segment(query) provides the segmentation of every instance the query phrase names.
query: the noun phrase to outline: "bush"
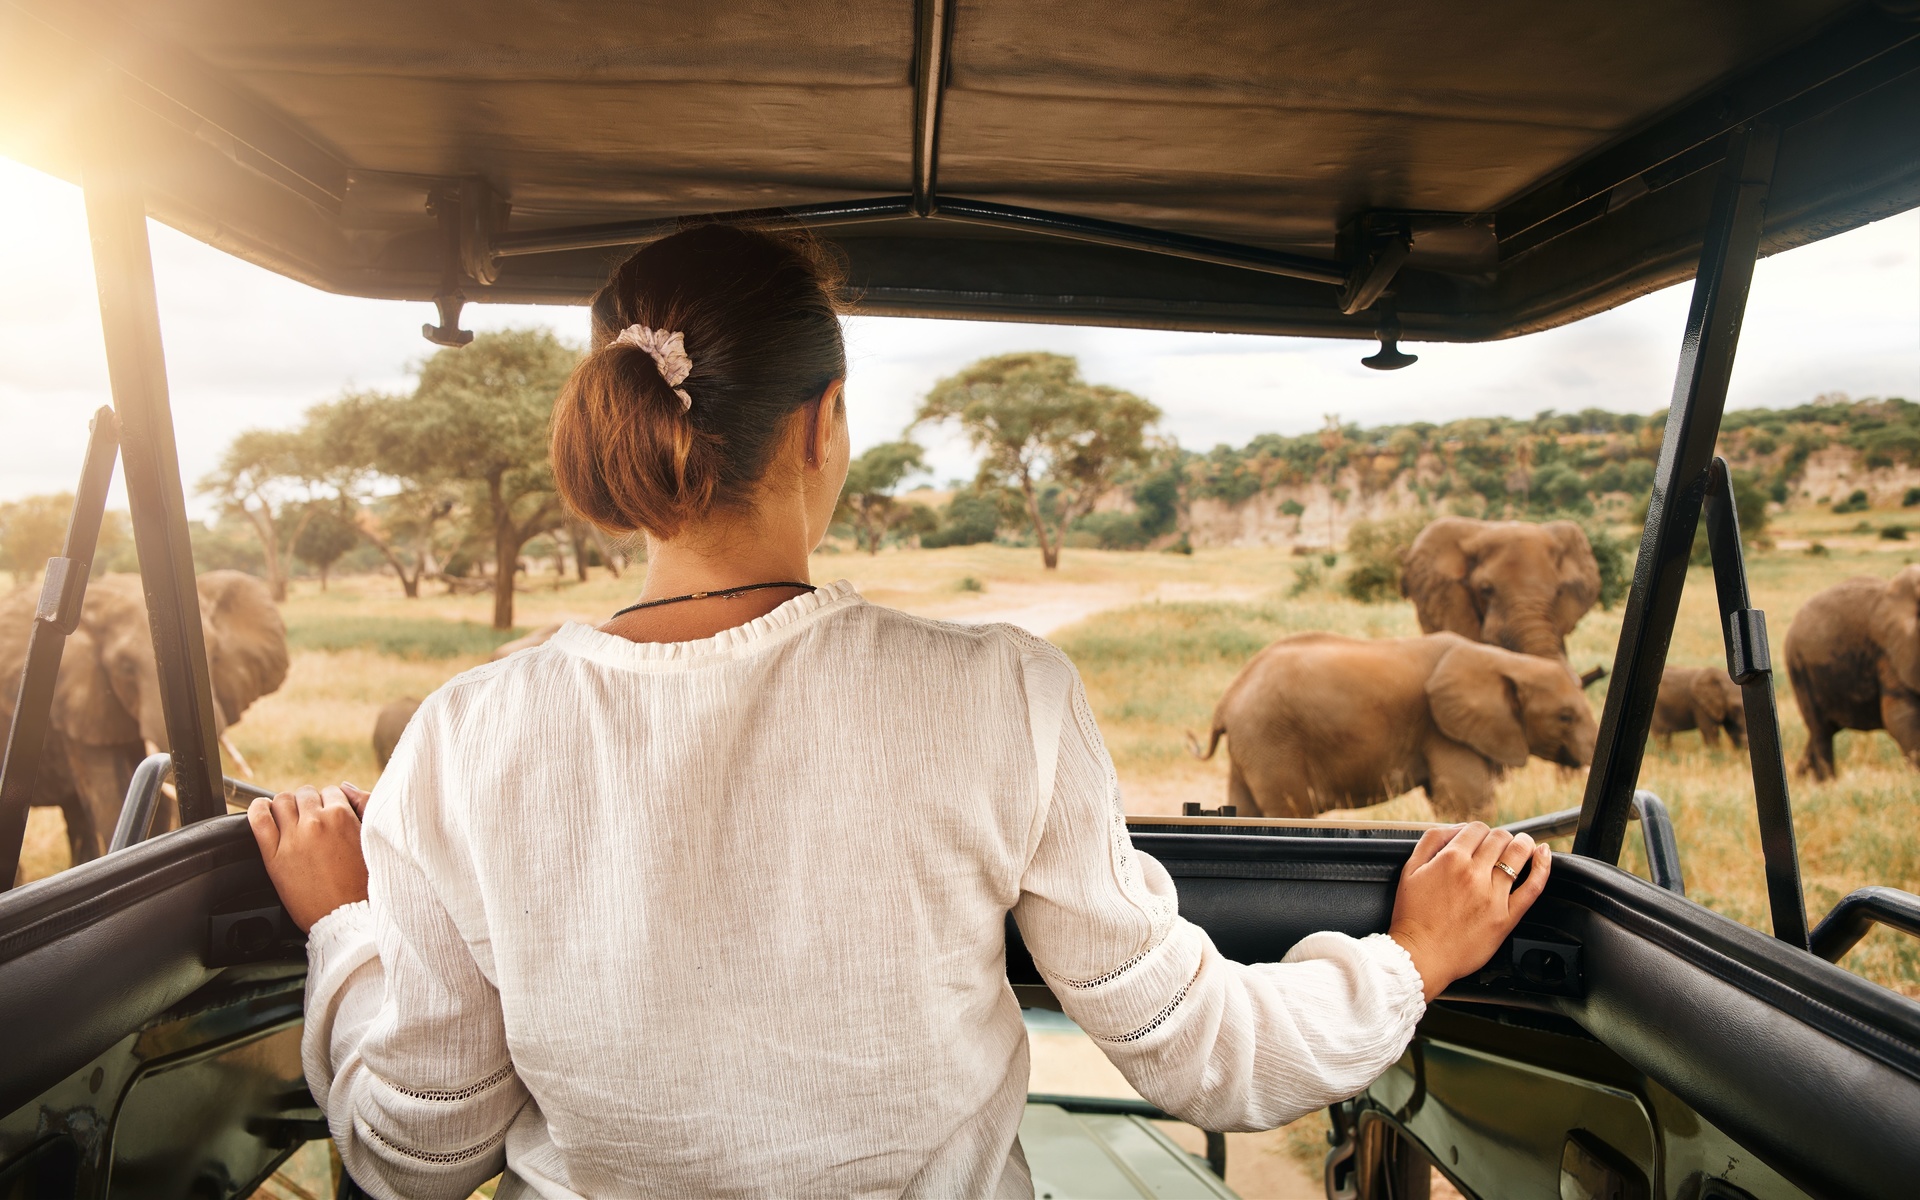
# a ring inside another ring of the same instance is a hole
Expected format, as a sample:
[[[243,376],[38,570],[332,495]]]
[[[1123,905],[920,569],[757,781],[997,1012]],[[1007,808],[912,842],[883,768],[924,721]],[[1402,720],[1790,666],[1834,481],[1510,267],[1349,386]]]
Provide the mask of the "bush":
[[[1810,556],[1817,557],[1827,557],[1830,553],[1829,549],[1822,543],[1818,541],[1809,542],[1805,552]]]
[[[1625,597],[1631,585],[1634,560],[1637,555],[1638,541],[1615,535],[1605,527],[1595,524],[1584,527],[1599,570],[1600,583],[1598,602],[1602,609],[1609,609]]]
[[[1323,578],[1320,566],[1312,561],[1306,561],[1295,568],[1293,581],[1288,591],[1289,597],[1299,597],[1322,584]]]
[[[1349,531],[1347,547],[1352,564],[1343,583],[1347,594],[1364,602],[1375,602],[1393,599],[1399,595],[1402,555],[1429,521],[1425,515],[1406,515],[1378,521],[1364,520],[1356,522]]]
[[[985,585],[976,577],[970,575],[961,577],[955,586],[957,590],[962,592],[981,593],[985,591]]]
[[[1904,492],[1901,503],[1902,507],[1910,508],[1920,506],[1920,487],[1910,487]]]
[[[1879,534],[1880,539],[1896,541],[1907,540],[1908,530],[1906,526],[1899,524],[1890,524],[1880,529]]]
[[[921,535],[921,547],[930,549],[949,546],[968,545],[993,541],[997,527],[999,515],[998,508],[992,499],[973,493],[961,493],[956,495],[942,513],[937,528]]]
[[[1074,531],[1091,535],[1093,545],[1101,549],[1118,550],[1135,550],[1144,548],[1153,536],[1139,512],[1098,512],[1087,515],[1074,524]]]
[[[1869,506],[1868,495],[1864,489],[1855,489],[1842,501],[1833,505],[1832,511],[1836,514],[1843,514],[1866,511]]]
[[[1187,534],[1183,531],[1179,538],[1174,542],[1163,548],[1162,552],[1166,553],[1190,556],[1194,553],[1193,547]]]

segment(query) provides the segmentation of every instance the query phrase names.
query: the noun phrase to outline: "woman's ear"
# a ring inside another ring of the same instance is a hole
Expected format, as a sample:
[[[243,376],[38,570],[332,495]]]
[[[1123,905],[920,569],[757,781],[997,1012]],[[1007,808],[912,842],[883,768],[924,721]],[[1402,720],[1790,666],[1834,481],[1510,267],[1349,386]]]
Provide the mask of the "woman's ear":
[[[807,406],[806,453],[805,458],[808,467],[821,468],[833,461],[844,424],[844,380],[835,379]]]

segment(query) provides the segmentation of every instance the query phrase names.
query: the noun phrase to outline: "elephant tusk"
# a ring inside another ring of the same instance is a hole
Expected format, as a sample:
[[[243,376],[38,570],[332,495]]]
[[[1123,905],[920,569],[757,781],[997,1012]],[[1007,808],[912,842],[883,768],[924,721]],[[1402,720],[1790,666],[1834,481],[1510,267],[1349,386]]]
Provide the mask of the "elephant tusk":
[[[162,752],[158,744],[149,738],[144,741],[144,752],[147,757],[151,757]]]
[[[228,734],[223,731],[218,738],[218,744],[232,759],[238,772],[242,777],[250,780],[254,778],[254,773],[247,760],[232,742]]]

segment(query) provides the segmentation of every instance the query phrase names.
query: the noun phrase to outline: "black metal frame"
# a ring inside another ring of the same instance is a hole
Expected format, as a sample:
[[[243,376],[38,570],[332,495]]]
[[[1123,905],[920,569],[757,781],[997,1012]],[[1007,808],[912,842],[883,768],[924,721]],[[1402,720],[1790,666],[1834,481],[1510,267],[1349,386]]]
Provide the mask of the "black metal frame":
[[[1635,790],[1632,799],[1631,816],[1640,823],[1650,883],[1684,897],[1685,886],[1677,840],[1669,812],[1661,799],[1651,791]],[[1541,841],[1574,834],[1578,827],[1583,809],[1573,808],[1506,823],[1501,827],[1515,834],[1524,832]]]
[[[84,192],[114,407],[118,422],[132,527],[153,641],[182,823],[192,823],[225,813],[214,705],[171,412],[141,181],[133,174],[138,155],[109,136],[92,154],[86,166]],[[109,112],[99,124],[103,130],[130,128]]]
[[[1842,899],[1814,930],[1810,938],[1810,949],[1816,956],[1836,963],[1869,933],[1873,924],[1881,924],[1920,938],[1920,896],[1891,887],[1875,886],[1856,890]]]
[[[172,760],[169,754],[161,752],[150,755],[138,765],[130,782],[107,852],[111,853],[138,844],[149,836],[153,820],[158,810],[161,788],[172,771]],[[276,793],[244,781],[224,776],[223,781],[226,794],[252,798],[270,798]]]
[[[1672,405],[1669,412],[1632,585],[1623,614],[1622,629],[1573,851],[1617,863],[1688,567],[1755,260],[1778,141],[1777,128],[1752,125],[1737,134],[1718,185],[1689,310]]]
[[[119,444],[119,425],[111,409],[101,408],[95,413],[74,502],[60,556],[49,560],[29,639],[25,663],[18,685],[4,756],[0,761],[0,892],[11,888],[17,875],[24,834],[51,719],[51,707],[66,638],[77,628]]]

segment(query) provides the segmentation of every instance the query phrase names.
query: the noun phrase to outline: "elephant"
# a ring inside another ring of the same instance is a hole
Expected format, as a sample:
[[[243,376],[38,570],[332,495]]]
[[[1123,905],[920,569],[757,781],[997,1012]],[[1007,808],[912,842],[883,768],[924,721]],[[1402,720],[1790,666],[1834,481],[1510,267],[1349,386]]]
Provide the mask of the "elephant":
[[[390,702],[382,708],[377,716],[372,737],[376,759],[381,769],[386,767],[409,722],[422,703],[419,698],[407,697]]]
[[[1657,696],[1651,730],[1670,746],[1674,732],[1698,728],[1705,746],[1717,747],[1723,729],[1735,748],[1745,748],[1746,727],[1743,691],[1722,668],[1714,667],[1669,666],[1664,669]]]
[[[1453,632],[1472,640],[1535,656],[1566,658],[1565,638],[1599,599],[1599,565],[1584,532],[1571,520],[1536,524],[1515,521],[1493,522],[1446,516],[1429,523],[1402,555],[1401,593],[1414,602],[1422,633]]]
[[[1224,735],[1230,741],[1229,799],[1243,815],[1308,818],[1328,809],[1372,805],[1423,787],[1439,819],[1492,821],[1495,783],[1506,768],[1522,766],[1532,755],[1573,768],[1590,764],[1598,728],[1579,682],[1564,661],[1526,655],[1470,641],[1454,633],[1372,640],[1309,632],[1279,640],[1258,653],[1230,684],[1216,708],[1207,746],[1189,740],[1196,756],[1210,758]]]
[[[73,863],[99,857],[110,838],[135,768],[148,752],[168,746],[155,654],[140,579],[131,575],[106,575],[89,583],[77,630],[66,640],[57,677],[50,724],[32,804],[62,808]],[[257,699],[278,689],[286,678],[289,661],[284,623],[264,583],[240,572],[222,570],[200,576],[197,587],[217,724],[223,745],[245,769],[224,733]],[[0,680],[8,681],[0,695],[0,719],[10,723],[37,601],[34,589],[20,589],[0,603]]]
[[[1906,567],[1889,581],[1864,576],[1845,580],[1813,596],[1792,620],[1785,642],[1785,658],[1796,701],[1810,736],[1799,769],[1823,781],[1835,775],[1833,740],[1838,730],[1887,730],[1910,763],[1920,764],[1920,565]]]

